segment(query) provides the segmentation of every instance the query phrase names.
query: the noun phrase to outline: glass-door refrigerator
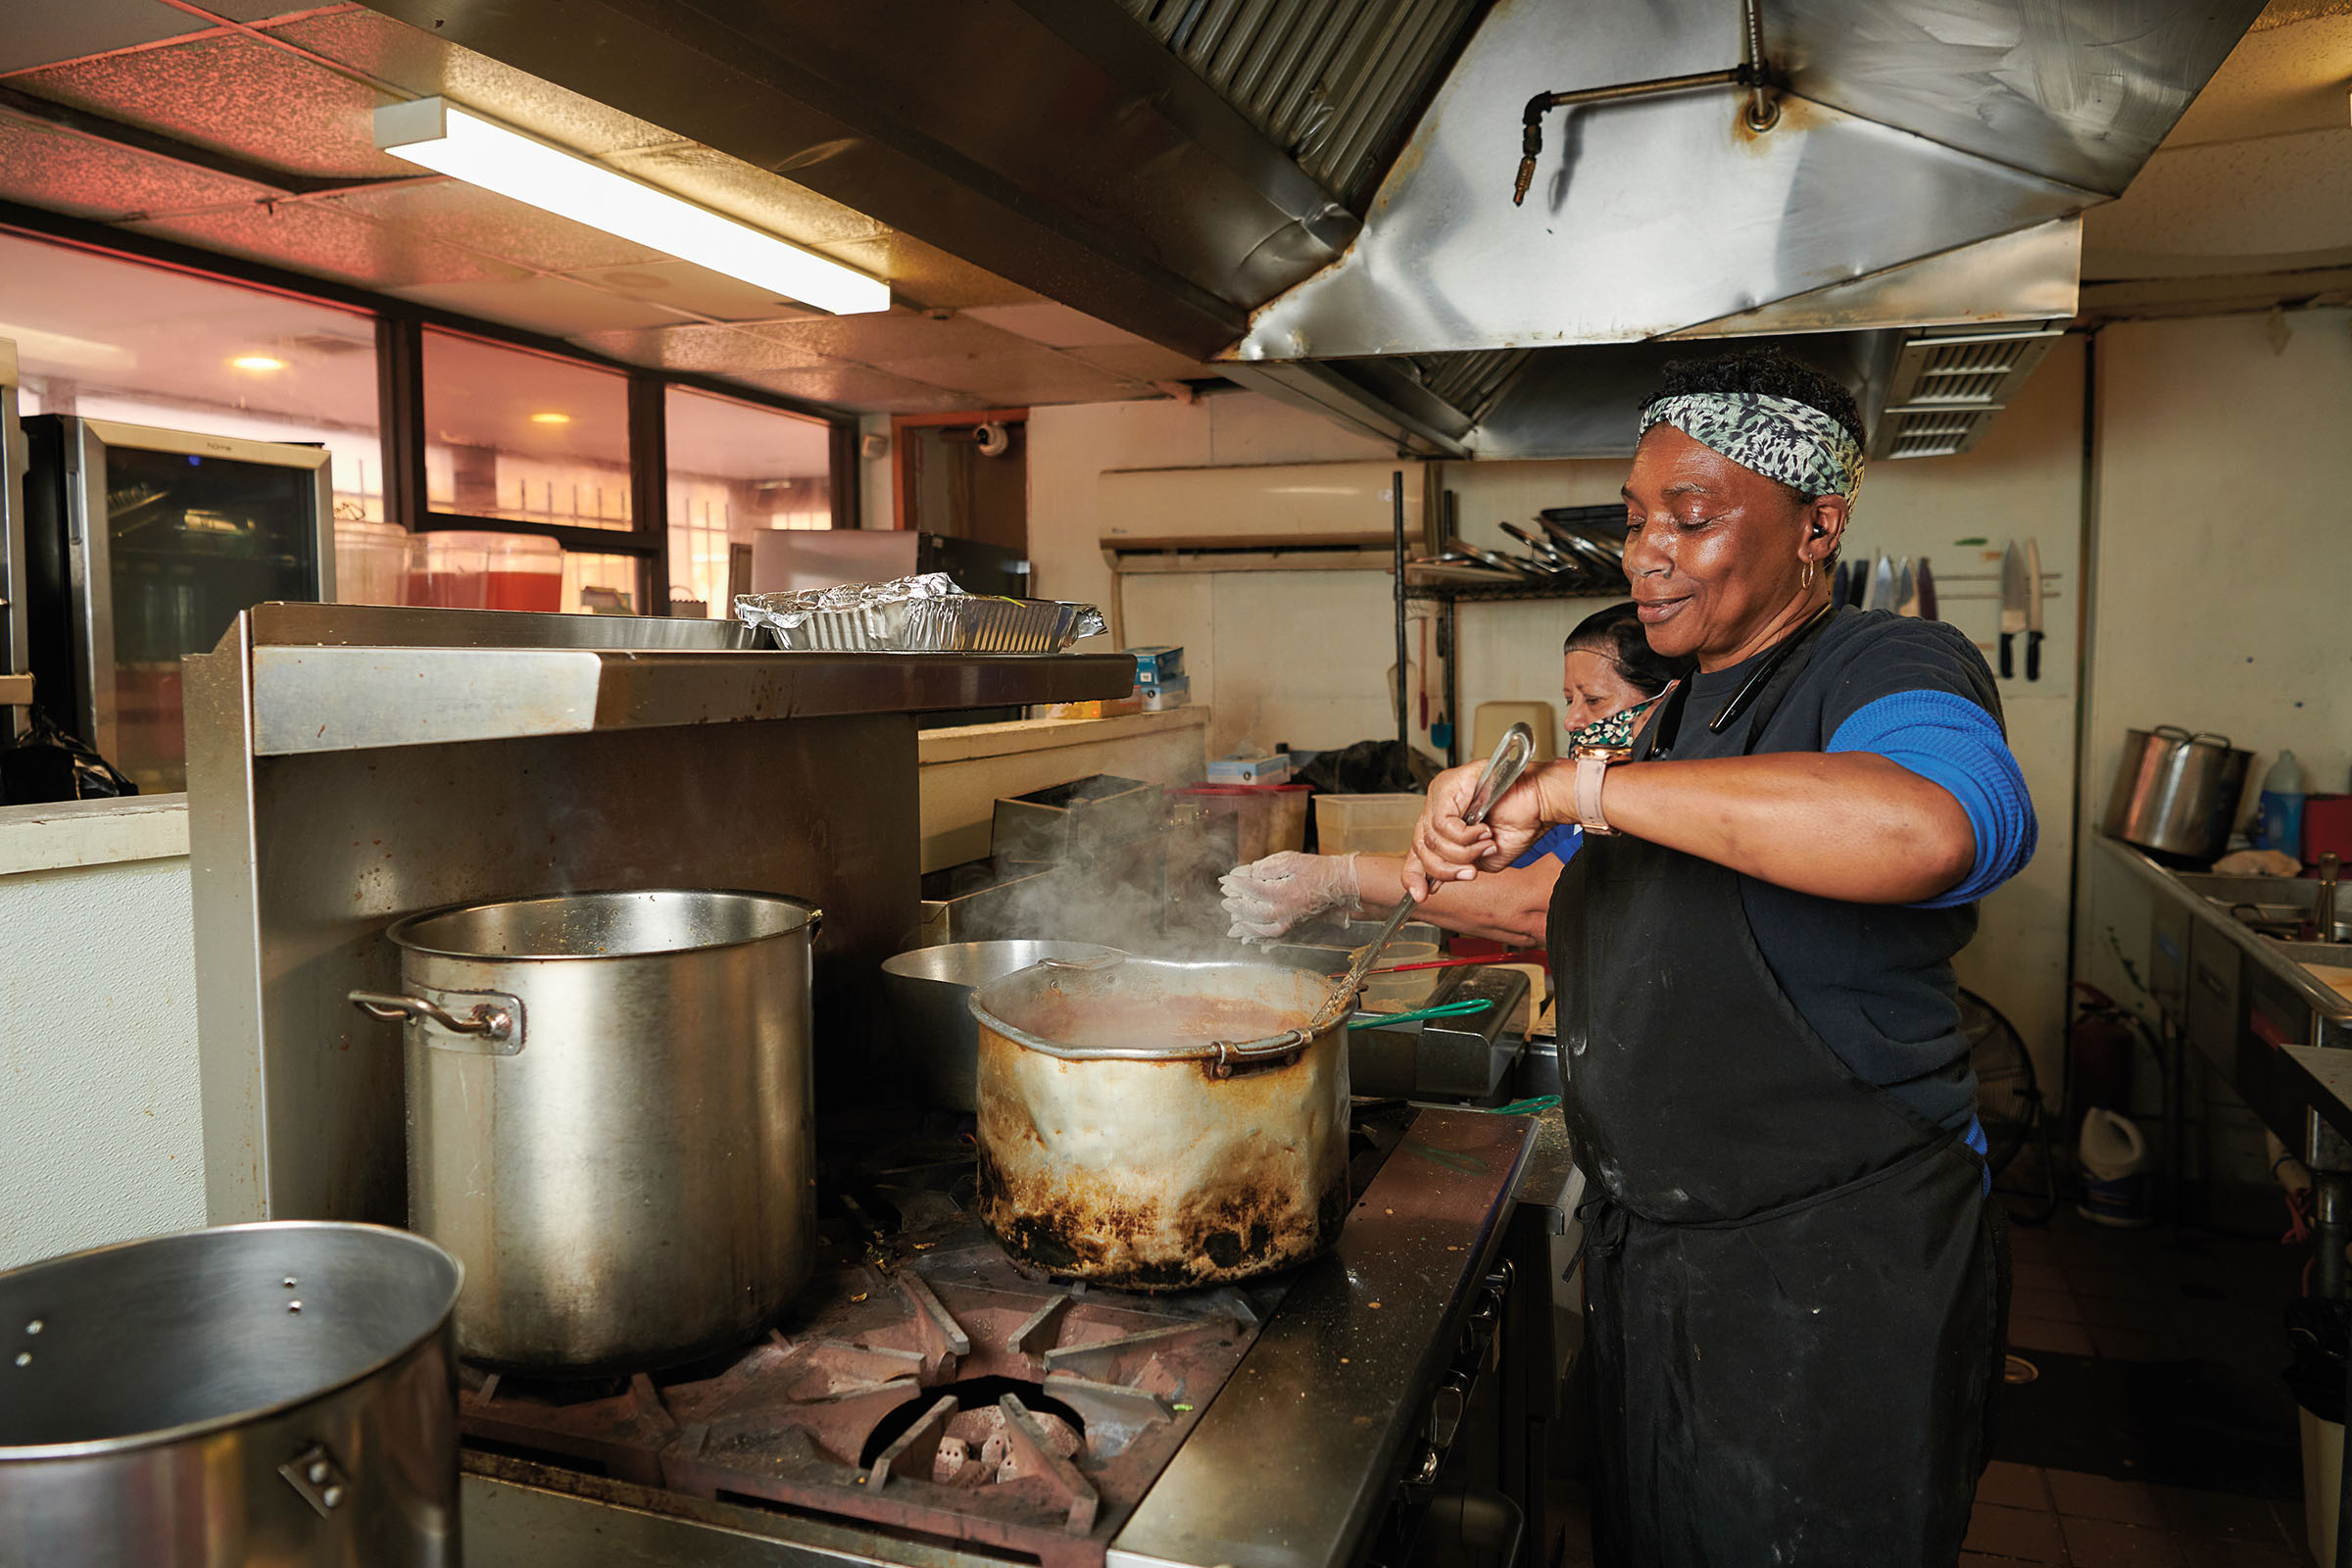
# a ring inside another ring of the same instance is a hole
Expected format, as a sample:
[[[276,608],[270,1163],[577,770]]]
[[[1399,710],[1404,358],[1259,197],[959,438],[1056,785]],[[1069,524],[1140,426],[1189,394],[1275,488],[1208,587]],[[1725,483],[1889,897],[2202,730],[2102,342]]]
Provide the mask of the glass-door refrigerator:
[[[25,495],[28,629],[36,701],[59,724],[79,736],[148,792],[180,790],[185,784],[180,660],[187,654],[212,651],[239,612],[261,602],[334,599],[329,455],[321,448],[220,437],[66,416],[39,416],[23,420],[29,456]]]

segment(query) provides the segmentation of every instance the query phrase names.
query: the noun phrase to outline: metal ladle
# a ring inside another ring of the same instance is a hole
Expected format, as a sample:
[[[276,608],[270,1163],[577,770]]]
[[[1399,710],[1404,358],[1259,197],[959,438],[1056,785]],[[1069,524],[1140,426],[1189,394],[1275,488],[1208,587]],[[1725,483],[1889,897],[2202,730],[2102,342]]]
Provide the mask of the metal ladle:
[[[1473,827],[1483,822],[1494,804],[1516,783],[1531,760],[1535,743],[1533,732],[1523,721],[1509,726],[1487,763],[1464,820]],[[1304,1030],[1308,1037],[1320,1031],[1354,1001],[1376,960],[1416,907],[1416,900],[1406,894],[1370,943],[1350,965]]]

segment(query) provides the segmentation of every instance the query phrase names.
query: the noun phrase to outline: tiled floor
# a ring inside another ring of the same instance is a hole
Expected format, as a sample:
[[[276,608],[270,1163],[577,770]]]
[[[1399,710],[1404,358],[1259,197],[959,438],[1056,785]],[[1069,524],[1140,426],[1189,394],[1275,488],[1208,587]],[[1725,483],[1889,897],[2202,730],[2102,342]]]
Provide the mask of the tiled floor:
[[[2279,1315],[2298,1288],[2299,1253],[2258,1240],[2158,1230],[2119,1231],[2093,1226],[2067,1211],[2046,1228],[2019,1228],[2012,1234],[2016,1276],[2010,1342],[2029,1360],[2037,1351],[2117,1361],[2201,1362],[2230,1369],[2259,1391],[2274,1391],[2284,1356]],[[2289,1463],[2256,1472],[2283,1500],[1996,1459],[1982,1481],[1962,1562],[1965,1568],[2027,1564],[2079,1568],[2308,1568],[2303,1521]],[[1583,1568],[1592,1560],[1581,1491],[1571,1483],[1553,1494],[1571,1520],[1562,1568]],[[2265,1409],[2263,1431],[2283,1420],[2278,1442],[2292,1445],[2291,1405],[2282,1416]],[[2192,1453],[2170,1467],[2176,1476],[2207,1480]]]

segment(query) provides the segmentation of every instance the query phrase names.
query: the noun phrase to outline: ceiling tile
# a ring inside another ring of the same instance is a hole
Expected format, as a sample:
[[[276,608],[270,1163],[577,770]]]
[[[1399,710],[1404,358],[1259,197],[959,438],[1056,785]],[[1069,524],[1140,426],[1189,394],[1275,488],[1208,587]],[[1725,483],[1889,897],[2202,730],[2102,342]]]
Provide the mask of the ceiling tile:
[[[77,217],[116,219],[138,214],[259,200],[275,193],[234,178],[95,139],[0,115],[0,197]]]
[[[2334,128],[2253,140],[2214,143],[2156,153],[2120,199],[2085,213],[2083,277],[2099,278],[2252,271],[2320,264],[2352,244],[2352,128]]]
[[[574,151],[595,155],[677,141],[674,133],[374,12],[358,9],[270,27],[274,35],[421,97],[440,95]]]
[[[734,377],[744,382],[790,396],[860,412],[912,414],[991,407],[985,400],[910,381],[879,371],[857,367],[832,365],[803,369],[758,371]]]
[[[1193,379],[1224,374],[1220,368],[1196,362],[1189,356],[1141,341],[1132,344],[1081,347],[1068,351],[1072,356],[1112,373],[1148,382]]]
[[[212,24],[200,18],[151,0],[24,0],[8,7],[7,26],[0,28],[0,74],[201,31]]]
[[[819,316],[797,320],[759,323],[746,329],[767,338],[840,359],[871,365],[894,359],[1036,352],[1036,346],[963,316],[937,318],[915,310],[898,308],[888,312],[839,316]]]
[[[691,324],[639,330],[574,334],[573,341],[613,358],[650,368],[731,375],[765,369],[806,369],[839,364],[819,355],[743,332],[731,326]]]
[[[414,173],[416,168],[374,150],[371,112],[384,98],[372,89],[264,42],[240,34],[218,34],[165,47],[24,74],[9,82],[24,91],[250,159],[258,164],[311,174],[354,177]]]
[[[906,377],[979,395],[996,407],[1125,401],[1160,395],[1153,388],[1099,370],[1049,351],[1035,350],[1022,354],[891,361],[881,368]]]
[[[613,154],[605,160],[617,170],[716,211],[803,245],[872,239],[891,232],[881,222],[770,172],[695,143],[680,141],[668,145]]]
[[[1143,338],[1067,306],[1047,299],[1025,304],[983,306],[968,309],[964,314],[989,325],[1052,347],[1070,348],[1089,346],[1145,344]]]
[[[604,331],[648,328],[675,323],[676,314],[636,301],[596,291],[564,278],[518,274],[507,280],[466,280],[410,285],[386,290],[401,298],[554,336],[572,337]]]
[[[720,320],[774,322],[781,318],[823,318],[806,308],[754,284],[685,262],[663,259],[625,267],[578,270],[573,274],[607,289],[685,313],[710,317]]]
[[[2352,62],[2352,15],[2335,14],[2247,32],[2199,93],[2162,143],[2168,149],[2209,142],[2296,131],[2339,128],[2346,123],[2346,65]]]
[[[353,192],[341,199],[345,210],[492,255],[536,271],[566,272],[588,269],[641,264],[661,259],[661,253],[463,181],[439,178],[373,191]]]
[[[282,202],[173,216],[127,225],[136,230],[369,288],[394,289],[416,284],[526,277],[520,270],[343,211],[331,200]]]
[[[817,246],[827,254],[891,282],[895,299],[922,308],[948,308],[1027,303],[1041,298],[1035,293],[903,233],[893,231],[871,239],[829,243]]]

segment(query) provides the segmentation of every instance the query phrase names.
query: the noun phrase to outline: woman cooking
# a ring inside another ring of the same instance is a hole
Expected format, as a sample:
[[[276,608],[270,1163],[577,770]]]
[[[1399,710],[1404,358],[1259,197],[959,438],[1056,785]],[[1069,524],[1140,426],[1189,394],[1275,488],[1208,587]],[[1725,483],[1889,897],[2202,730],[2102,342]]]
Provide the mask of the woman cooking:
[[[1629,479],[1627,570],[1653,649],[1697,663],[1633,747],[1592,747],[1523,777],[1477,829],[1463,822],[1479,768],[1452,769],[1434,782],[1402,877],[1414,894],[1505,868],[1548,824],[1577,822],[1589,838],[1556,886],[1547,936],[1560,1001],[1565,1118],[1592,1192],[1585,1261],[1598,1437],[1596,1552],[1609,1564],[1950,1565],[1957,1559],[1986,1449],[1985,1406],[2002,1353],[2007,1246],[1983,1160],[1949,961],[1975,930],[1974,903],[2027,861],[2036,830],[1986,667],[1967,638],[1939,623],[1832,607],[1829,584],[1861,477],[1863,426],[1845,390],[1789,359],[1753,352],[1673,368],[1646,407]]]
[[[1624,602],[1588,616],[1569,633],[1562,651],[1562,688],[1569,740],[1629,742],[1690,663],[1652,652],[1633,604]],[[1272,940],[1312,915],[1392,909],[1401,896],[1402,856],[1361,853],[1331,857],[1283,851],[1229,871],[1220,881],[1233,938]],[[1554,881],[1581,842],[1581,831],[1571,824],[1553,828],[1525,850],[1508,870],[1443,888],[1416,915],[1448,931],[1516,944],[1542,943]]]

